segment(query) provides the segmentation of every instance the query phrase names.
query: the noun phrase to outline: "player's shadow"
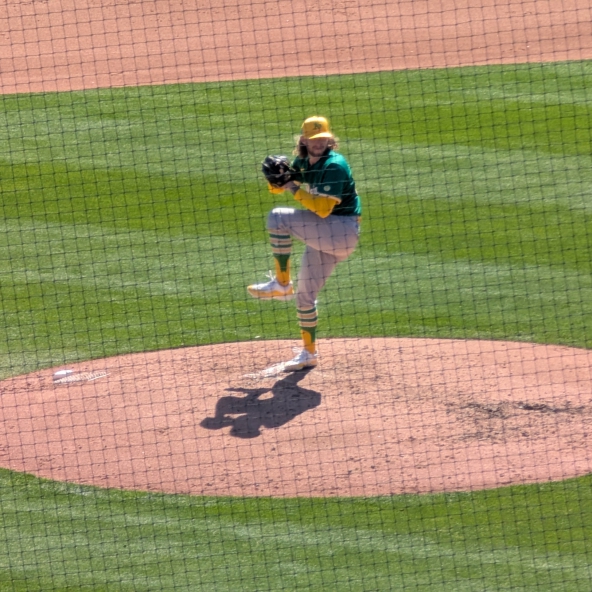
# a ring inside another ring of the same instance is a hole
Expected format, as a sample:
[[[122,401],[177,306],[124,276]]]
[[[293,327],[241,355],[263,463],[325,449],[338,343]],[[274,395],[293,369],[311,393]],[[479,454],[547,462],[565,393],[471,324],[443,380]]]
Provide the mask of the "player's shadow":
[[[259,436],[261,427],[272,428],[277,428],[287,423],[299,415],[318,406],[321,401],[321,394],[313,390],[302,388],[297,384],[311,371],[306,369],[298,372],[291,373],[277,382],[270,388],[228,388],[227,391],[245,393],[244,397],[230,395],[222,397],[217,402],[214,417],[207,417],[199,424],[204,428],[213,430],[231,426],[230,435],[241,438],[253,438]],[[259,398],[268,392],[272,393],[273,397]]]

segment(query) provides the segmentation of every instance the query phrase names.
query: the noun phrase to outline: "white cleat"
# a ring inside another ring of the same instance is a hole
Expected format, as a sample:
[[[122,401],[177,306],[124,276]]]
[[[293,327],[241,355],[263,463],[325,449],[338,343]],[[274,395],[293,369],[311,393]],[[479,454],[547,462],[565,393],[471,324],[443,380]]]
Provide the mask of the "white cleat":
[[[274,276],[270,274],[270,281],[264,283],[251,285],[247,287],[247,290],[252,297],[260,299],[270,299],[284,301],[292,300],[294,297],[294,292],[293,283],[291,282],[287,285],[280,284]]]
[[[292,372],[300,370],[307,368],[311,368],[316,366],[318,361],[318,354],[312,354],[305,349],[301,349],[298,353],[292,360],[283,364],[283,372]]]

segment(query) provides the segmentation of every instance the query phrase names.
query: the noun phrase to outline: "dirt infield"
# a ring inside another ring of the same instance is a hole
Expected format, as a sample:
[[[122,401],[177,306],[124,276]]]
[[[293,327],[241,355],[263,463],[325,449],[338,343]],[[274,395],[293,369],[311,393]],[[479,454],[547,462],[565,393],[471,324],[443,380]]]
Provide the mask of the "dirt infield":
[[[33,92],[146,84],[324,74],[501,63],[532,62],[592,58],[592,10],[589,0],[531,0],[511,3],[506,0],[382,0],[301,0],[295,3],[247,0],[111,0],[9,0],[0,6],[0,93]]]
[[[588,439],[592,409],[590,373],[592,353],[575,349],[500,342],[378,339],[323,341],[321,366],[313,371],[258,381],[243,376],[292,354],[288,342],[231,344],[125,356],[72,366],[76,372],[104,372],[79,382],[53,383],[51,369],[0,382],[0,465],[49,478],[104,486],[199,494],[298,496],[366,495],[461,490],[567,478],[592,471],[592,459]],[[296,3],[215,0],[166,2],[162,0],[10,0],[0,6],[0,93],[55,91],[130,85],[220,80],[592,58],[592,11],[588,0],[507,2],[454,0],[381,2],[370,0],[306,0]]]
[[[380,338],[321,341],[321,365],[314,370],[258,380],[246,376],[291,355],[292,342],[235,343],[124,356],[72,366],[75,373],[98,373],[99,378],[56,385],[49,370],[0,382],[0,462],[3,466],[53,479],[102,486],[192,494],[254,496],[356,496],[480,489],[504,484],[556,480],[592,472],[592,454],[589,437],[592,418],[592,351],[560,347],[500,342]]]

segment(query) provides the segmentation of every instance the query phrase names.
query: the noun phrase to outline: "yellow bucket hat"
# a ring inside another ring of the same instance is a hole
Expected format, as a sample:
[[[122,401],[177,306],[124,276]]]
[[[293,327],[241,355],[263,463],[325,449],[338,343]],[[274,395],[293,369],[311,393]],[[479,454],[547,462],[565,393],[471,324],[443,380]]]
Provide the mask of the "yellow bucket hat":
[[[326,138],[332,138],[333,136],[330,130],[328,121],[326,118],[318,116],[314,116],[306,119],[302,125],[301,135],[307,139]]]

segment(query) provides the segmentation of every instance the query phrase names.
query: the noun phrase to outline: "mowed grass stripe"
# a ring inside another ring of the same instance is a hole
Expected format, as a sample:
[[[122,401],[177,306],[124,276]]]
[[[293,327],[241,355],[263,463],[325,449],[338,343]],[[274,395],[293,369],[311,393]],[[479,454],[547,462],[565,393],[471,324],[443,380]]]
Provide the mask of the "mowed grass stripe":
[[[333,589],[410,589],[437,590],[454,582],[454,590],[495,589],[585,590],[590,579],[589,542],[581,519],[591,514],[590,478],[483,492],[368,499],[282,500],[263,499],[199,498],[103,490],[49,482],[2,472],[2,480],[18,497],[4,496],[0,539],[11,544],[0,546],[0,567],[11,571],[14,583],[27,579],[31,590],[47,589],[47,585],[88,587],[112,584],[128,590],[135,585],[147,590],[202,589],[230,590],[239,585],[243,590],[318,589],[330,581]],[[18,560],[26,555],[28,562]]]
[[[263,331],[261,316],[251,314],[261,306],[246,299],[243,287],[269,265],[266,241],[246,247],[234,237],[177,235],[164,243],[157,231],[117,230],[94,225],[5,223],[6,261],[0,264],[0,275],[13,285],[13,297],[3,299],[7,332],[20,335],[19,326],[35,326],[36,364],[41,359],[63,362],[42,349],[43,337],[62,344],[68,335],[73,349],[66,354],[66,360],[101,350],[105,332],[114,332],[118,341],[105,351],[112,355],[125,346],[142,349],[141,335],[148,338],[159,315],[168,322],[169,334],[159,341],[155,326],[149,349],[178,345],[208,342],[219,321],[207,306],[217,307],[227,316],[228,339],[248,339]],[[534,213],[525,207],[523,228],[516,222],[520,217],[498,214],[499,223],[473,208],[477,220],[470,220],[471,209],[463,208],[464,220],[457,224],[452,210],[427,215],[427,205],[418,199],[416,213],[402,216],[393,208],[396,237],[383,235],[389,244],[371,243],[364,236],[357,256],[338,271],[319,300],[327,312],[326,334],[343,334],[364,335],[380,331],[409,334],[410,326],[420,335],[433,335],[438,324],[437,336],[505,338],[581,345],[580,331],[585,336],[590,328],[590,278],[587,260],[581,272],[575,271],[585,250],[568,249],[567,254],[542,247],[533,229]],[[290,337],[292,328],[281,313],[277,323],[284,328],[279,337]],[[581,314],[582,324],[575,334],[566,319]],[[367,319],[370,310],[384,311],[380,325]],[[268,307],[267,324],[278,307]],[[499,240],[505,236],[516,241],[510,250],[510,240]],[[7,340],[14,351],[15,336]],[[575,242],[574,225],[568,228]],[[391,256],[383,256],[385,245]],[[569,236],[560,237],[566,246]],[[14,245],[15,234],[22,242]]]
[[[96,225],[29,222],[25,220],[0,223],[0,246],[5,256],[0,258],[0,282],[11,289],[4,292],[2,314],[4,322],[0,331],[5,337],[0,342],[4,368],[15,371],[116,354],[123,350],[142,351],[191,344],[212,342],[212,333],[227,340],[253,338],[247,313],[234,311],[246,307],[245,282],[235,267],[223,264],[229,260],[251,266],[253,276],[256,256],[267,265],[265,242],[250,250],[250,258],[244,257],[244,247],[234,238],[188,236],[162,242],[162,235],[153,231],[121,230]],[[26,352],[18,363],[19,352]],[[162,331],[161,324],[166,324],[167,332]]]

